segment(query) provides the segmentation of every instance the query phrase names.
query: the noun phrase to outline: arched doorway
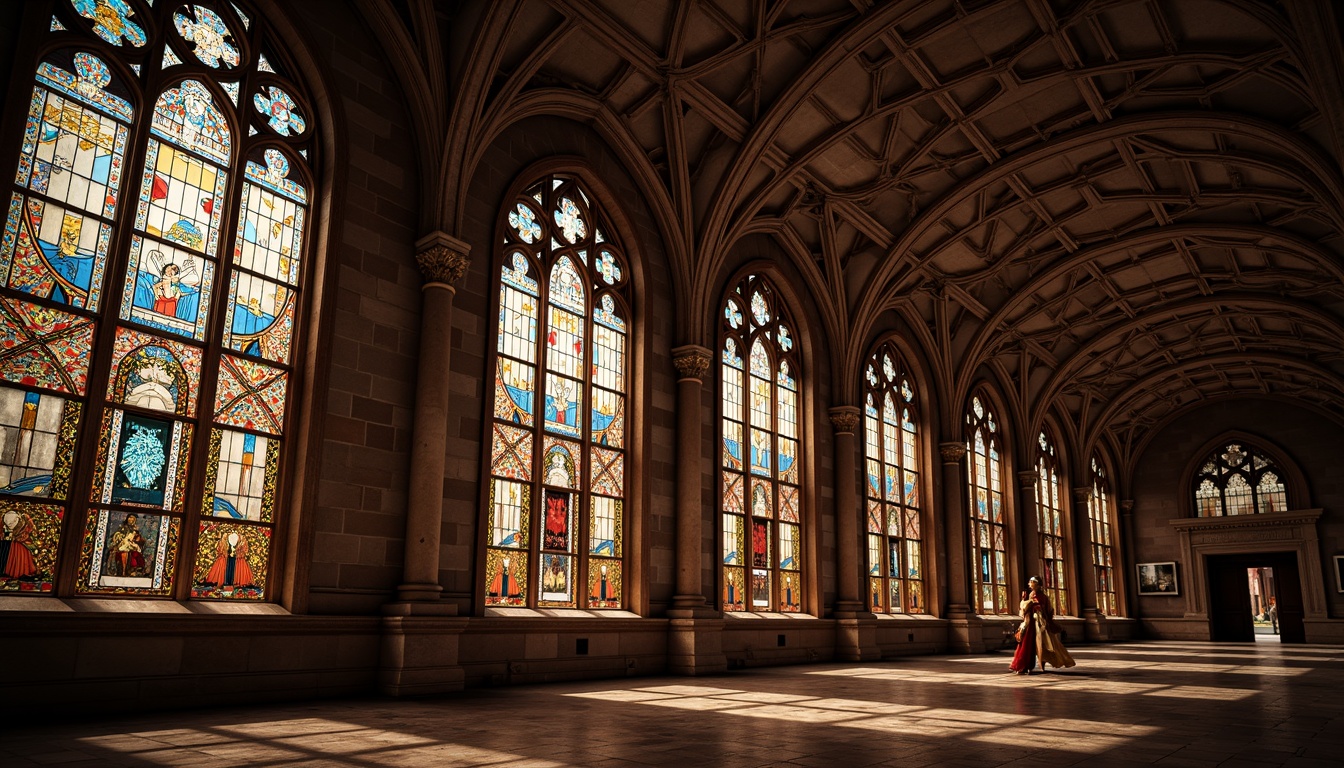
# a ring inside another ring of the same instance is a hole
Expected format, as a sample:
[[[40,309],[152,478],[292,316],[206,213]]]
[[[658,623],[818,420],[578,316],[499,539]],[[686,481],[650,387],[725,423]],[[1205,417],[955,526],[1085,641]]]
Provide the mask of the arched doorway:
[[[1296,552],[1271,552],[1216,555],[1207,557],[1206,570],[1208,575],[1210,632],[1212,641],[1234,642],[1255,640],[1252,618],[1255,611],[1247,585],[1247,569],[1260,568],[1272,570],[1275,587],[1280,641],[1286,643],[1302,643],[1306,642],[1304,621],[1305,611]]]

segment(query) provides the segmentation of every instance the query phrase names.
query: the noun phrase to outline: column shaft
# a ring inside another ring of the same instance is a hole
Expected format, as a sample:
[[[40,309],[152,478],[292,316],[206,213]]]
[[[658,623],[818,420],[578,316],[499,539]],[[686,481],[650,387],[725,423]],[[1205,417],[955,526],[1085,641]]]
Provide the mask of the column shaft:
[[[678,372],[677,394],[676,477],[676,555],[675,592],[669,616],[688,617],[705,614],[709,608],[705,601],[702,581],[703,565],[703,498],[702,413],[703,379],[709,369],[712,357],[709,349],[696,345],[686,345],[673,349],[673,360]]]
[[[403,582],[398,588],[398,600],[404,602],[437,600],[442,590],[439,580],[439,557],[443,503],[443,487],[450,393],[451,327],[455,283],[467,270],[469,246],[442,233],[435,233],[418,241],[416,258],[425,280],[421,320],[421,329],[413,437],[410,461]]]
[[[1020,543],[1018,550],[1022,557],[1022,569],[1025,573],[1011,574],[1008,581],[1010,598],[1026,588],[1026,580],[1031,575],[1037,575],[1044,580],[1048,577],[1041,572],[1044,568],[1040,514],[1037,508],[1037,485],[1040,477],[1037,469],[1018,471],[1019,491],[1019,519]]]
[[[1078,602],[1082,616],[1093,616],[1097,614],[1097,590],[1096,573],[1093,563],[1093,544],[1091,524],[1088,507],[1091,496],[1091,487],[1077,487],[1073,489],[1075,532],[1075,541],[1079,544],[1075,548],[1076,571],[1078,575],[1079,595]]]
[[[964,462],[967,447],[961,442],[951,441],[940,443],[939,448],[943,464],[943,504],[947,559],[947,575],[946,579],[948,600],[944,615],[950,618],[963,618],[972,614],[968,566],[967,514],[965,507],[967,488],[966,468]]]
[[[855,469],[856,447],[855,433],[860,419],[859,408],[851,406],[840,406],[831,409],[829,413],[835,432],[835,503],[838,562],[838,590],[835,615],[852,615],[865,609],[860,599],[859,578],[861,567],[859,556],[862,545],[858,522],[861,511],[856,486]]]

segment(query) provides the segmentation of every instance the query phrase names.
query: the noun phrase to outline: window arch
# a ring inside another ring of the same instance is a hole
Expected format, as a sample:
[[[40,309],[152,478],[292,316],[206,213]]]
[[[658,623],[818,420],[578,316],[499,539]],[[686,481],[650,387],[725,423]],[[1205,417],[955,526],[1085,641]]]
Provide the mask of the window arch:
[[[1094,456],[1091,462],[1091,481],[1088,502],[1088,514],[1091,531],[1092,561],[1095,575],[1097,607],[1099,612],[1108,616],[1120,616],[1115,575],[1114,552],[1114,512],[1109,482],[1102,464]]]
[[[1200,517],[1249,514],[1287,510],[1288,506],[1284,472],[1266,452],[1243,441],[1235,440],[1217,448],[1208,455],[1195,477],[1193,492],[1196,514]]]
[[[147,5],[139,0],[57,1],[39,54],[0,253],[0,436],[0,512],[5,532],[0,591],[245,600],[271,599],[272,538],[278,522],[294,382],[294,349],[302,330],[313,141],[309,110],[260,15],[237,3]]]
[[[1009,603],[1007,585],[1006,511],[1003,494],[1003,469],[1001,457],[1001,440],[995,416],[983,394],[972,396],[966,419],[966,434],[969,460],[970,538],[973,587],[976,612],[986,614],[1012,613],[1016,606]]]
[[[870,357],[864,373],[865,385],[866,510],[866,531],[870,609],[876,612],[926,613],[920,517],[922,508],[921,451],[919,429],[920,420],[910,374],[894,344],[888,341],[881,344]]]
[[[626,420],[630,326],[630,286],[624,254],[596,200],[572,176],[548,175],[509,200],[501,214],[502,246],[500,250],[493,411],[490,421],[483,600],[486,606],[564,607],[598,609],[622,608],[625,601],[625,506],[628,477]]]
[[[723,304],[721,331],[721,464],[722,608],[727,611],[747,610],[797,612],[802,610],[802,505],[800,487],[799,365],[792,324],[776,290],[762,275],[748,275],[739,281]]]
[[[1054,611],[1061,614],[1068,613],[1067,555],[1069,546],[1063,507],[1063,491],[1064,481],[1061,475],[1061,463],[1058,458],[1053,442],[1043,430],[1038,436],[1037,447],[1037,478],[1036,497],[1037,519],[1041,551],[1043,589],[1051,601]]]

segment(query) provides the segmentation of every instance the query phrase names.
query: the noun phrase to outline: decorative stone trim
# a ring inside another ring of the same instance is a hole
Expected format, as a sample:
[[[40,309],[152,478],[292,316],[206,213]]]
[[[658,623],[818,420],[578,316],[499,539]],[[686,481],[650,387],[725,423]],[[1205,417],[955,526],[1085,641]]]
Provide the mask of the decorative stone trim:
[[[860,421],[860,408],[853,406],[838,406],[830,409],[828,414],[833,427],[836,434],[854,434]]]
[[[967,451],[965,444],[960,442],[944,442],[939,444],[939,452],[944,463],[956,463],[961,461],[964,457]]]
[[[415,258],[426,285],[439,284],[451,287],[463,277],[470,265],[470,246],[466,243],[441,232],[433,232],[417,241]]]
[[[709,369],[713,356],[710,350],[698,345],[685,345],[672,349],[673,363],[678,373],[678,381],[684,381],[689,380],[702,381]]]

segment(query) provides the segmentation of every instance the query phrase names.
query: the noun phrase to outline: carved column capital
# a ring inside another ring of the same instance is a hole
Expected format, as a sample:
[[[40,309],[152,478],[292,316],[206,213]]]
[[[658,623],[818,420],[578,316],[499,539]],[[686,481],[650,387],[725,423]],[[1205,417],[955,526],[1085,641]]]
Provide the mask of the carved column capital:
[[[470,245],[440,231],[436,231],[419,239],[416,244],[416,261],[426,286],[439,285],[451,287],[464,276],[470,264]]]
[[[1079,505],[1085,506],[1089,503],[1092,491],[1092,487],[1074,487],[1073,491],[1075,503]]]
[[[678,373],[678,381],[692,380],[703,381],[713,359],[713,354],[708,348],[692,344],[677,347],[672,350],[673,363]]]
[[[939,450],[943,463],[952,464],[960,462],[964,457],[967,451],[965,444],[961,442],[952,441],[948,442],[943,442],[939,444]]]
[[[854,434],[860,421],[860,409],[855,406],[839,406],[831,408],[828,412],[829,417],[836,434]]]
[[[1128,515],[1132,513],[1135,503],[1133,499],[1127,499],[1119,501],[1119,508],[1123,514]]]
[[[1035,490],[1040,477],[1038,470],[1034,469],[1022,470],[1017,473],[1019,483],[1019,487],[1023,490]]]

